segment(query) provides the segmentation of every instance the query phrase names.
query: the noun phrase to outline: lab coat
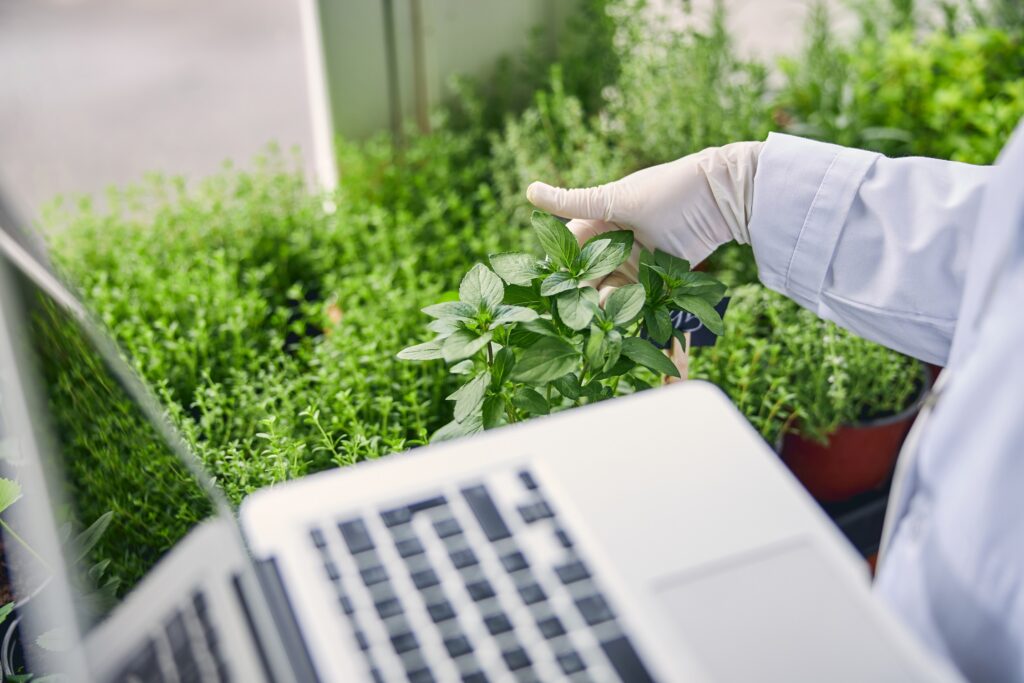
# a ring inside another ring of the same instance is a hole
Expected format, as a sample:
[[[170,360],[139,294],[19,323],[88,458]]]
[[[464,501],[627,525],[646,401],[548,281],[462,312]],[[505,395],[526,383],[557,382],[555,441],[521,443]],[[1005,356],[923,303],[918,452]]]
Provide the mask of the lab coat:
[[[890,159],[874,153],[781,135],[771,135],[761,151],[756,172],[749,232],[763,284],[861,336],[920,359],[946,367],[944,385],[914,445],[908,443],[900,457],[901,485],[894,491],[886,524],[889,541],[883,552],[874,589],[930,650],[953,664],[968,680],[989,683],[1024,680],[1024,277],[1024,126],[1020,125],[993,167],[921,158]]]

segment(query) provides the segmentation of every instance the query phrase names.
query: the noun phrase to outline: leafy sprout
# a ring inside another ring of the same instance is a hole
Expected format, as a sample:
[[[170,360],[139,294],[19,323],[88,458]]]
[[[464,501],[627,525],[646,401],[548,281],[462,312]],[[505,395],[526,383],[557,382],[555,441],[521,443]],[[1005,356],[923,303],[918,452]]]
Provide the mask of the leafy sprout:
[[[639,283],[622,286],[611,293],[602,309],[598,290],[586,284],[612,273],[628,259],[633,247],[633,233],[624,229],[595,236],[582,245],[558,218],[535,211],[531,220],[546,258],[518,252],[491,254],[489,266],[478,263],[462,278],[457,300],[437,303],[422,310],[434,319],[427,325],[435,338],[400,351],[398,358],[412,361],[445,360],[451,373],[464,379],[460,387],[447,398],[454,403],[453,420],[435,433],[434,440],[448,439],[651,386],[650,377],[679,376],[677,368],[658,347],[683,334],[673,328],[669,315],[679,310],[690,312],[718,335],[723,331],[722,319],[714,308],[724,295],[726,286],[708,275],[691,271],[688,262],[660,251],[641,253]]]

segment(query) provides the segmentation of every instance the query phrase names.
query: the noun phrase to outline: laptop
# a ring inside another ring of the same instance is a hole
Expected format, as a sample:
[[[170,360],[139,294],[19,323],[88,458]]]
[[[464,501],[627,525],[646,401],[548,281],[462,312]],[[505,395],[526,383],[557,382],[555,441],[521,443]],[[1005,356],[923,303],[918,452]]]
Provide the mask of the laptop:
[[[235,513],[115,348],[54,273],[0,230],[0,407],[6,427],[4,471],[20,480],[26,496],[4,513],[39,559],[13,562],[18,585],[45,577],[46,585],[19,609],[21,638],[36,673],[66,673],[74,681],[535,681],[894,682],[959,680],[932,659],[871,594],[867,566],[719,389],[703,382],[689,381],[274,486],[249,496]],[[60,649],[32,645],[55,629],[62,635]]]

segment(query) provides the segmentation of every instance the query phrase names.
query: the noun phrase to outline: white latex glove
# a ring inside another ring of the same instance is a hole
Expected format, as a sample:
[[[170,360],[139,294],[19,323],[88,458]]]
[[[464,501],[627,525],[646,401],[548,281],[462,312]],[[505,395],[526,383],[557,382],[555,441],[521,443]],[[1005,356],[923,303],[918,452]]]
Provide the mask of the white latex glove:
[[[708,148],[675,161],[644,169],[616,181],[592,188],[563,189],[535,181],[527,190],[527,199],[540,209],[570,220],[569,227],[581,243],[601,232],[623,228],[632,230],[639,244],[628,262],[600,283],[590,283],[602,290],[602,300],[616,287],[636,280],[639,248],[659,249],[696,264],[702,261],[719,246],[730,241],[749,243],[748,224],[751,210],[754,176],[762,142],[738,142],[715,148]]]

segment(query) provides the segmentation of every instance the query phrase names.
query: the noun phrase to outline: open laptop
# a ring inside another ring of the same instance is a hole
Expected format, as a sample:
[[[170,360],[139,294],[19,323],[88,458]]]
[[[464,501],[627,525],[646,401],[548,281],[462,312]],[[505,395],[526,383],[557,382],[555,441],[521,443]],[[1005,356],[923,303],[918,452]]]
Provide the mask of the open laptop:
[[[871,595],[866,565],[722,393],[708,383],[687,382],[272,487],[247,498],[236,518],[116,350],[52,273],[0,230],[0,408],[15,455],[5,461],[25,487],[26,497],[8,511],[48,568],[22,564],[18,579],[45,574],[49,584],[24,606],[23,642],[58,625],[66,632],[59,654],[28,646],[36,671],[68,673],[74,680],[143,681],[748,681],[952,681],[958,678],[931,659]],[[87,533],[85,557],[64,538],[107,523],[98,541]]]

